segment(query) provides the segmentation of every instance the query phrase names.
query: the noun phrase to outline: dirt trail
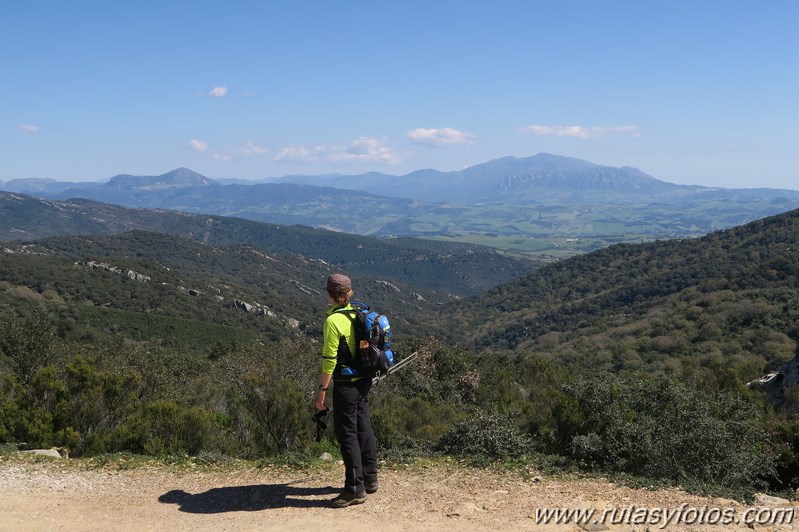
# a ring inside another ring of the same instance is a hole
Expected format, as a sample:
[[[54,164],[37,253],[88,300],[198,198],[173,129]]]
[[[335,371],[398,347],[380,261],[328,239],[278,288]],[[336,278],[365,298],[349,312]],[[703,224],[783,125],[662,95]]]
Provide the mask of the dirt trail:
[[[352,530],[603,530],[602,526],[544,525],[535,523],[536,509],[564,507],[599,508],[672,508],[734,508],[738,515],[745,508],[732,501],[695,496],[678,490],[636,490],[597,479],[559,479],[546,476],[537,481],[521,479],[517,474],[492,472],[440,465],[381,470],[381,489],[364,504],[344,509],[326,508],[327,501],[333,497],[341,479],[340,465],[328,464],[305,471],[276,466],[262,469],[174,472],[159,468],[84,470],[58,462],[0,461],[0,531],[98,530],[107,531],[159,531]],[[666,530],[751,530],[742,524],[733,526],[702,526],[671,523]],[[624,525],[607,523],[609,530],[658,530],[658,525]],[[799,530],[799,516],[796,525],[756,526],[755,530]]]

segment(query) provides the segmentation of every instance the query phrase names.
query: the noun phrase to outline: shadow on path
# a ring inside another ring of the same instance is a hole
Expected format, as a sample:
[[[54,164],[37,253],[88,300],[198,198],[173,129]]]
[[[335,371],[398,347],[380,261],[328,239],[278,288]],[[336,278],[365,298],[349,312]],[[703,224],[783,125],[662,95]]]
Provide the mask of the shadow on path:
[[[242,511],[257,511],[269,509],[294,507],[298,508],[329,507],[330,496],[323,499],[305,498],[338,494],[340,490],[331,486],[323,487],[297,487],[285,482],[285,484],[267,484],[214,488],[202,493],[193,494],[180,490],[172,490],[158,497],[159,502],[179,505],[179,510],[183,512],[203,514]]]

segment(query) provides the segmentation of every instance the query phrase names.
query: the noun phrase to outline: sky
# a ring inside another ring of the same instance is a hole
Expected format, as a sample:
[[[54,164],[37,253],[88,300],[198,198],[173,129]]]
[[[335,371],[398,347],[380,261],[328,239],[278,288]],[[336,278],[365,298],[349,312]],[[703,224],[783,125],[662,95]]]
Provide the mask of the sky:
[[[138,1],[134,2],[5,0],[0,15],[0,178],[49,178],[64,181],[104,181],[117,174],[158,175],[183,166],[213,178],[264,179],[292,174],[387,172],[398,176],[424,167],[450,172],[503,156],[528,157],[544,151],[611,166],[632,166],[666,182],[737,188],[765,187],[799,189],[799,1],[438,0],[369,1]]]

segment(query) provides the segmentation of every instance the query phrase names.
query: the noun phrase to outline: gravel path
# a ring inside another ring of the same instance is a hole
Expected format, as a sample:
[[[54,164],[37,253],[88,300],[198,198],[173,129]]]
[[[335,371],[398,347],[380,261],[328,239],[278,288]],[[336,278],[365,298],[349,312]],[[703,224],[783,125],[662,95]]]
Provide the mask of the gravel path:
[[[340,510],[325,507],[328,500],[335,495],[342,476],[341,465],[325,464],[305,470],[275,466],[257,469],[173,471],[165,467],[143,467],[120,471],[119,464],[101,469],[82,470],[80,466],[57,460],[0,460],[0,531],[127,530],[201,531],[296,530],[520,530],[659,530],[658,525],[635,524],[577,525],[536,524],[536,510],[561,507],[590,508],[680,508],[732,508],[738,516],[746,508],[732,501],[695,496],[678,490],[636,490],[599,479],[563,479],[547,477],[524,481],[518,474],[479,470],[441,464],[382,469],[380,475],[381,489],[364,504]],[[752,530],[743,525],[723,526],[671,523],[666,530]],[[799,516],[796,525],[754,526],[756,530],[799,530]]]

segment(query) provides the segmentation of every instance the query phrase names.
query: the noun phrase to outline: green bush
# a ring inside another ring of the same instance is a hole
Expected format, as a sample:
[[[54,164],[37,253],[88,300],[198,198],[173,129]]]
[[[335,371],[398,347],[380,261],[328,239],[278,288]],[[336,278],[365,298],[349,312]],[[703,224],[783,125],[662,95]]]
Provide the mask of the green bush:
[[[575,426],[570,450],[574,457],[593,468],[681,482],[688,481],[708,482],[731,487],[764,486],[764,479],[774,473],[773,453],[768,452],[762,415],[754,403],[743,398],[722,392],[712,394],[690,388],[671,377],[663,375],[652,378],[638,375],[622,377],[603,374],[579,379],[571,389],[580,405],[584,419]]]
[[[250,422],[244,421],[244,426],[252,427],[252,434],[249,446],[260,455],[283,454],[296,450],[311,441],[312,425],[310,421],[310,401],[303,394],[299,384],[295,381],[278,375],[273,370],[258,374],[252,373],[246,375],[239,384],[243,402],[243,411],[248,414]]]
[[[124,450],[156,456],[170,456],[197,455],[202,451],[210,452],[224,450],[224,428],[220,426],[216,417],[213,413],[199,407],[185,407],[169,401],[158,400],[145,404],[136,412],[127,419],[125,424],[119,427],[112,436],[114,450]]]
[[[29,389],[18,382],[14,375],[1,375],[0,380],[0,443],[24,443],[32,447],[51,447],[55,442],[53,431],[53,420],[51,412],[32,406],[32,395]]]
[[[21,318],[10,312],[4,312],[0,319],[0,355],[4,355],[11,368],[21,382],[28,383],[34,376],[39,369],[51,363],[54,356],[54,337],[47,316],[42,313],[36,313],[26,319]]]
[[[775,490],[795,493],[799,486],[799,425],[796,420],[778,415],[773,415],[769,421],[768,432],[770,451],[776,454],[775,467],[777,474],[773,479],[770,487]]]
[[[384,451],[392,450],[397,451],[412,447],[419,449],[429,448],[457,423],[465,417],[464,411],[453,404],[441,401],[433,401],[420,397],[407,398],[377,387],[370,392],[371,415],[379,450]]]
[[[543,452],[560,454],[571,440],[573,426],[580,421],[582,414],[575,398],[566,392],[566,386],[575,380],[578,368],[562,365],[540,357],[519,355],[515,357],[485,357],[481,362],[481,374],[489,376],[482,379],[480,391],[480,404],[483,410],[496,412],[513,418],[521,428],[533,438]]]
[[[433,339],[417,349],[419,353],[414,361],[405,369],[392,375],[381,385],[391,389],[395,394],[410,398],[421,398],[433,402],[444,402],[458,405],[475,403],[480,385],[480,376],[477,371],[478,358],[474,352],[463,348],[446,346]]]
[[[447,454],[485,460],[507,460],[518,459],[533,453],[533,443],[531,439],[523,434],[519,430],[507,416],[497,415],[489,415],[479,412],[474,417],[459,423],[438,441],[437,449]]]
[[[14,377],[10,375],[4,375],[0,377],[0,443],[16,441],[17,434],[16,427],[16,421],[20,416],[20,409],[17,400],[17,396],[21,391]]]
[[[65,388],[55,408],[56,422],[55,430],[70,429],[81,436],[76,447],[71,450],[76,454],[96,454],[108,451],[105,439],[138,406],[142,379],[135,373],[118,374],[114,372],[98,370],[94,362],[81,356],[77,356],[66,366],[64,380]],[[70,432],[65,430],[64,435],[69,441],[61,442],[64,445],[74,444],[75,437],[69,437]]]

